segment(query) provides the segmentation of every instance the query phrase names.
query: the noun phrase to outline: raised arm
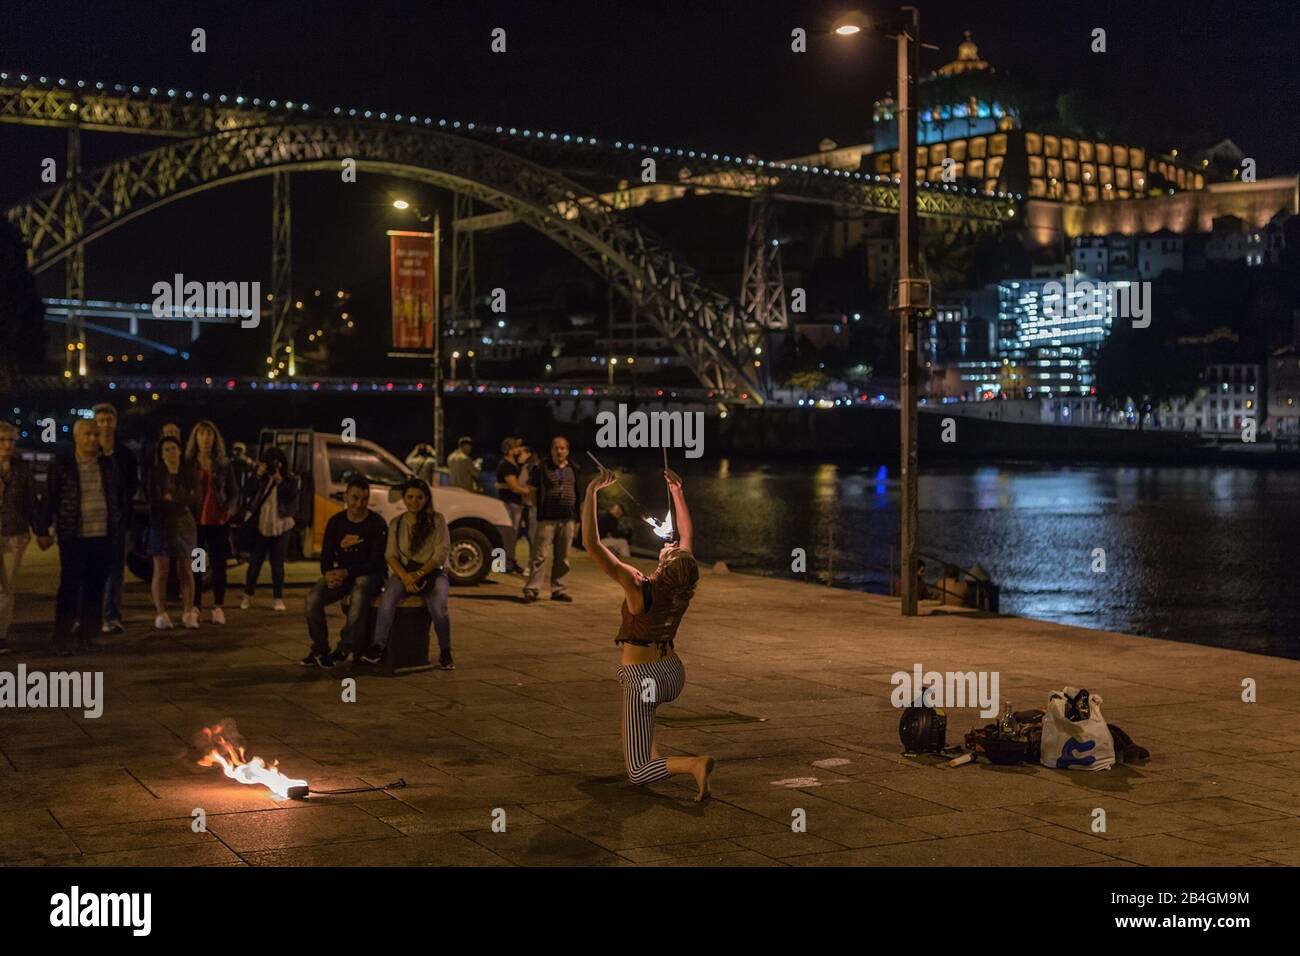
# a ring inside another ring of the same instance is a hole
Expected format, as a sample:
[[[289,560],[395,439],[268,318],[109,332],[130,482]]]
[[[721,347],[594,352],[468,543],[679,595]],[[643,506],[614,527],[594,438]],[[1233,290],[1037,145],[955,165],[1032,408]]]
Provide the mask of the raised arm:
[[[670,469],[665,469],[664,474],[673,503],[675,520],[681,549],[693,553],[693,527],[683,491],[681,478]]]
[[[597,500],[599,490],[613,483],[616,479],[612,472],[602,468],[599,476],[588,483],[583,509],[582,536],[584,548],[602,570],[622,587],[630,610],[634,615],[644,610],[640,584],[641,576],[640,572],[619,560],[600,540],[597,528]]]

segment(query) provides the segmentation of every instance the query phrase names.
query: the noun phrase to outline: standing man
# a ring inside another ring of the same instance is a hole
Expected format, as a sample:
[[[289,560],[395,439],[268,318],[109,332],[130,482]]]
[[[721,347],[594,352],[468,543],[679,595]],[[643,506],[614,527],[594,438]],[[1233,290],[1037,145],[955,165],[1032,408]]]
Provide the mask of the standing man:
[[[76,636],[76,649],[92,649],[95,645],[93,636],[101,630],[104,587],[121,518],[119,507],[118,470],[111,459],[102,454],[96,423],[87,419],[78,419],[73,426],[74,455],[55,458],[49,470],[40,544],[48,548],[49,530],[52,526],[59,542],[60,577],[56,600],[54,654],[65,657],[73,652],[73,621],[79,619],[80,626]]]
[[[477,478],[481,471],[482,459],[472,459],[472,438],[463,435],[458,441],[458,448],[448,456],[447,467],[453,485],[469,491],[481,491]]]
[[[19,429],[7,422],[0,422],[0,656],[12,653],[6,641],[13,616],[16,578],[31,532],[44,533],[39,512],[36,480],[31,468],[14,454]],[[50,541],[42,538],[42,548],[48,548]]]
[[[517,543],[525,507],[533,502],[533,491],[524,478],[522,468],[528,453],[519,437],[508,437],[501,442],[502,457],[497,469],[497,486],[498,494],[508,510]],[[512,554],[509,569],[511,573],[523,573]]]
[[[346,510],[333,515],[326,524],[321,553],[321,568],[323,573],[306,600],[306,615],[311,644],[310,652],[300,663],[304,666],[330,668],[350,655],[355,641],[367,642],[367,636],[363,632],[371,601],[383,587],[387,571],[386,554],[388,526],[382,517],[369,509],[370,483],[363,477],[355,474],[348,482],[345,492]],[[350,603],[337,649],[330,653],[325,607],[349,595]]]
[[[420,443],[415,446],[405,459],[405,463],[415,476],[422,480],[431,487],[435,487],[439,484],[436,474],[438,463],[432,446],[426,443]]]
[[[572,599],[566,590],[565,579],[569,571],[568,553],[573,539],[577,507],[577,466],[569,460],[570,447],[567,438],[557,435],[551,442],[549,458],[542,460],[531,468],[530,479],[537,503],[535,513],[538,519],[529,577],[524,589],[524,601],[530,603],[538,599],[547,560],[554,553],[551,571],[551,600],[571,603]]]
[[[248,477],[255,469],[255,462],[247,455],[247,444],[241,441],[232,442],[230,463],[235,475],[237,489],[242,489],[247,481]]]
[[[126,445],[115,440],[118,418],[115,406],[109,403],[101,403],[93,407],[95,422],[98,428],[101,454],[116,466],[118,474],[118,512],[121,517],[114,539],[110,542],[111,552],[103,601],[103,634],[123,634],[121,602],[124,583],[125,560],[130,544],[129,540],[134,499],[138,485],[138,463],[135,455]]]

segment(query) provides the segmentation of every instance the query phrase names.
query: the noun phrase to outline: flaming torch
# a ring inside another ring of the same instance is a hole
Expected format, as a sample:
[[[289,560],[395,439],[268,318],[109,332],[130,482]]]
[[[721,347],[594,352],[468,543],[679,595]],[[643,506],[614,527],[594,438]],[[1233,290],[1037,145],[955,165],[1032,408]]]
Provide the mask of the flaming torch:
[[[306,799],[309,792],[309,783],[305,780],[289,778],[280,772],[275,761],[269,766],[258,755],[247,759],[246,750],[233,719],[200,730],[195,742],[206,751],[197,764],[204,767],[219,766],[228,778],[247,785],[263,785],[281,798]]]
[[[670,540],[674,531],[673,527],[672,512],[670,508],[662,522],[657,521],[654,517],[648,515],[644,516],[644,520],[652,529],[655,535],[662,540]]]

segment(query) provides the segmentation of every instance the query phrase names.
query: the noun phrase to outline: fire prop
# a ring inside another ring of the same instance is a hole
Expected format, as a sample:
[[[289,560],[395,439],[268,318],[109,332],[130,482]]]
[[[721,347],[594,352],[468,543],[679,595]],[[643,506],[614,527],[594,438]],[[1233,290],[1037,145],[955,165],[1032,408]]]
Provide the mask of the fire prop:
[[[310,791],[307,780],[289,778],[280,772],[275,761],[268,767],[261,757],[255,756],[250,759],[245,756],[246,749],[233,721],[224,721],[201,731],[195,741],[207,752],[197,761],[199,765],[205,767],[220,766],[226,776],[242,784],[264,786],[281,798],[305,799]]]
[[[647,515],[644,518],[645,522],[650,525],[655,535],[662,540],[669,540],[672,536],[674,531],[671,508],[662,522],[657,521],[654,517]]]
[[[672,511],[671,504],[662,522],[652,516],[616,477],[614,482],[642,512],[643,520],[648,524],[659,539],[666,541],[671,540],[674,534]],[[599,469],[607,470],[589,450],[588,455]],[[667,454],[665,449],[664,453],[665,471],[667,471]]]

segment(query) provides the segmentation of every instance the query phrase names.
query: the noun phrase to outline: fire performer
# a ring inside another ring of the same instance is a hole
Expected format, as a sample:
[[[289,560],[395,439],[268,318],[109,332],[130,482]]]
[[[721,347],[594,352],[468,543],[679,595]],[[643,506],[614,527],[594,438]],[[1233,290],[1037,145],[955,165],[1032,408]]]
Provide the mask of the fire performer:
[[[617,482],[613,473],[601,466],[599,477],[588,485],[582,523],[583,545],[602,570],[619,584],[624,594],[619,632],[614,642],[623,648],[618,675],[623,691],[622,739],[628,777],[634,784],[645,785],[675,774],[689,774],[697,781],[697,802],[707,799],[714,758],[707,756],[661,757],[654,743],[654,718],[658,704],[674,701],[684,688],[685,670],[674,649],[674,638],[698,582],[699,570],[692,549],[692,526],[679,475],[666,468],[664,473],[677,518],[676,530],[667,534],[655,572],[648,577],[639,570],[619,560],[598,538],[597,491]]]

